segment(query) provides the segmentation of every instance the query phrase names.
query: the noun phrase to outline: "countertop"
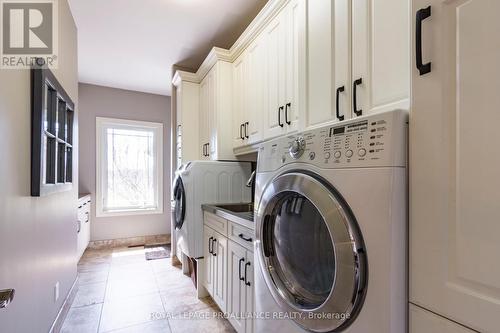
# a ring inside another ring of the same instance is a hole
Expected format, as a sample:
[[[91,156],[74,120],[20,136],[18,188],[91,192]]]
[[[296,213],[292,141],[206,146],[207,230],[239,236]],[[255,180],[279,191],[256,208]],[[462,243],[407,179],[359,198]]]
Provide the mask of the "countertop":
[[[216,215],[222,218],[241,225],[247,228],[254,230],[255,226],[254,221],[254,215],[253,211],[251,212],[234,212],[217,206],[224,205],[232,205],[230,204],[203,204],[202,207],[203,210]]]

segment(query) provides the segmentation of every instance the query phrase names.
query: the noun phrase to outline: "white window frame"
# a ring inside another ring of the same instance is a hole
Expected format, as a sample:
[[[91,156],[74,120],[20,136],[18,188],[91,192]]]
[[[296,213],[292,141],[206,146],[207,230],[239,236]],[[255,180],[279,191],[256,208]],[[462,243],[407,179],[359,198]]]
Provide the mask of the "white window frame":
[[[159,214],[163,214],[163,201],[164,197],[163,188],[163,124],[154,122],[137,121],[124,119],[96,117],[96,217],[102,217],[140,215]],[[156,160],[156,175],[157,187],[155,195],[158,204],[156,208],[152,209],[138,209],[116,210],[108,211],[104,209],[104,187],[106,183],[103,177],[106,174],[104,169],[107,165],[107,150],[105,130],[111,126],[114,128],[133,129],[149,129],[154,131]]]

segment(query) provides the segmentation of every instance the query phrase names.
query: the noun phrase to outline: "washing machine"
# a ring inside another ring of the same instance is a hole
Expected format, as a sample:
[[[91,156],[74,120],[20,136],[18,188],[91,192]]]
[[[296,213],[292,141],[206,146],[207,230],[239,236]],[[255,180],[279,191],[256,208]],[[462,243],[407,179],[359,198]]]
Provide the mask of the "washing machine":
[[[177,251],[188,257],[196,259],[203,256],[203,219],[202,204],[233,203],[247,203],[251,201],[251,188],[246,187],[246,183],[251,175],[252,171],[251,163],[243,162],[197,161],[192,161],[181,166],[176,172],[173,184],[173,216],[175,224],[177,245]]]
[[[256,181],[256,239],[255,244],[256,332],[289,333],[300,332],[393,333],[407,333],[407,254],[408,250],[407,237],[407,111],[395,110],[354,119],[264,143],[259,152]]]

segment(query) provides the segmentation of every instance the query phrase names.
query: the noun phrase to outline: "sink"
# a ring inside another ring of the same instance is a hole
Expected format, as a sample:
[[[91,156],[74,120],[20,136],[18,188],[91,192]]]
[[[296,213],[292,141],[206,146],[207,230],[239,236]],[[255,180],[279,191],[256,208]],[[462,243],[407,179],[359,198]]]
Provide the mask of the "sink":
[[[220,208],[235,213],[248,213],[253,212],[254,208],[253,203],[249,203],[245,204],[230,204],[216,205],[217,208]]]

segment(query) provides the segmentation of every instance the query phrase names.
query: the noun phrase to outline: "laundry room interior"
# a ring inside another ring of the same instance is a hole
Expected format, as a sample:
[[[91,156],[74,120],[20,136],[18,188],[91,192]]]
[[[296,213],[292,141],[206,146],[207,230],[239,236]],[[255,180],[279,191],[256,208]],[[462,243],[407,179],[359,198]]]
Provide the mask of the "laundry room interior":
[[[0,0],[0,157],[0,333],[181,333],[185,332],[292,333],[500,333],[500,174],[500,155],[494,149],[500,141],[500,41],[499,0]]]

